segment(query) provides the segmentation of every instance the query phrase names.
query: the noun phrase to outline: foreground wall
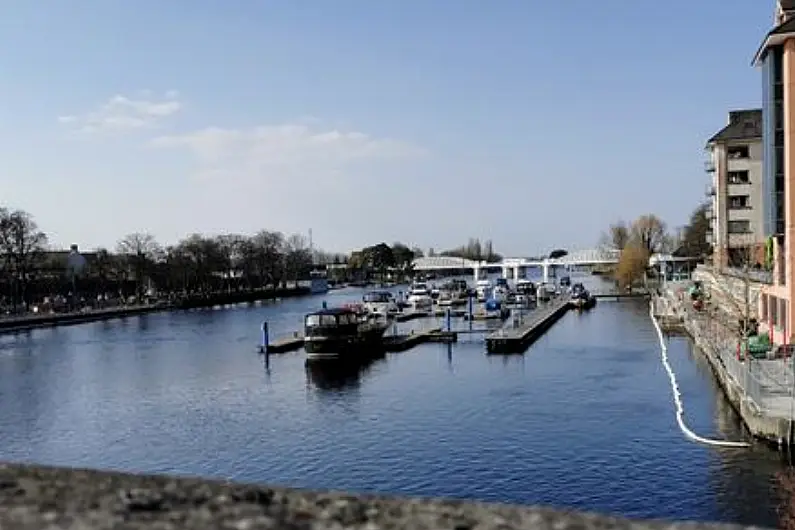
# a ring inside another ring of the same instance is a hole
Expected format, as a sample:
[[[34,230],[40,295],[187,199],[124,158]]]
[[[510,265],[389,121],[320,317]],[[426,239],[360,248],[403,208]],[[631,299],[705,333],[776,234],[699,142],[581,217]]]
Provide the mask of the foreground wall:
[[[710,268],[699,265],[691,276],[693,280],[702,282],[709,291],[712,298],[719,303],[725,303],[725,310],[733,312],[738,310],[743,311],[745,307],[745,293],[746,283],[743,279],[718,273]],[[752,317],[756,317],[759,311],[760,295],[766,284],[749,280],[748,305]]]
[[[112,528],[171,529],[181,528],[198,530],[211,528],[246,529],[338,529],[481,529],[607,529],[742,528],[725,525],[638,522],[596,515],[525,507],[452,501],[357,496],[341,493],[315,492],[233,484],[196,479],[145,476],[93,471],[0,464],[0,529],[8,530],[63,528],[100,529]]]

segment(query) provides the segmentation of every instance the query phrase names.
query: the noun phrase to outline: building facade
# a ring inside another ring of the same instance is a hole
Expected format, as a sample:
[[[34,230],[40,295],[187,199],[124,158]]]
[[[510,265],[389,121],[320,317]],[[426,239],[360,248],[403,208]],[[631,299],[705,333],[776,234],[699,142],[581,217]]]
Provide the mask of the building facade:
[[[707,213],[711,220],[712,231],[708,235],[714,251],[713,264],[719,268],[732,267],[741,268],[747,265],[753,268],[764,264],[765,230],[765,207],[763,179],[763,109],[758,109],[730,111],[727,125],[708,140],[706,168],[712,180],[706,193],[711,200]]]
[[[754,65],[761,67],[763,80],[763,147],[766,159],[763,182],[765,209],[765,233],[768,238],[773,269],[772,285],[764,287],[760,299],[759,316],[774,341],[779,344],[790,344],[795,322],[791,304],[795,297],[795,263],[793,259],[795,236],[795,0],[778,0],[774,18],[774,27],[765,37],[754,59]]]

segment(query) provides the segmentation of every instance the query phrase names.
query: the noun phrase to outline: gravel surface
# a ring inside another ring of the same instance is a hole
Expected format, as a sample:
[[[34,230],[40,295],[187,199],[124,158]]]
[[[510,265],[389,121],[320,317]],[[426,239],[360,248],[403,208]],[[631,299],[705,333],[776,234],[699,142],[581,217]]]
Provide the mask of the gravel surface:
[[[448,529],[452,530],[569,529],[652,529],[699,528],[726,529],[743,527],[686,523],[642,522],[575,512],[564,512],[538,508],[444,500],[351,495],[340,492],[316,492],[188,478],[136,475],[88,470],[0,464],[0,530],[57,529],[107,529],[111,528],[160,530],[177,529],[229,529],[233,530],[274,529],[340,530],[345,529]]]

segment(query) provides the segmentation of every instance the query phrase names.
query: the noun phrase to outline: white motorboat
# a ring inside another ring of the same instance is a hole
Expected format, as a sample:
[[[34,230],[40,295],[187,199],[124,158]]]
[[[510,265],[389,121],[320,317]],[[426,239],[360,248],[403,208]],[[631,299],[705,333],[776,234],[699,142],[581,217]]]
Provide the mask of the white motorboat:
[[[511,293],[510,289],[508,286],[507,282],[504,278],[500,278],[493,289],[492,294],[492,298],[502,303],[506,303],[508,300]]]
[[[426,283],[422,282],[416,282],[411,285],[406,302],[415,310],[425,310],[430,309],[433,305],[433,300],[430,295],[430,291]]]
[[[364,295],[363,300],[363,306],[369,316],[387,317],[399,312],[399,307],[392,293],[388,291],[372,291]]]
[[[484,302],[491,297],[492,293],[492,284],[490,280],[487,279],[477,280],[476,287],[476,294],[478,302]]]

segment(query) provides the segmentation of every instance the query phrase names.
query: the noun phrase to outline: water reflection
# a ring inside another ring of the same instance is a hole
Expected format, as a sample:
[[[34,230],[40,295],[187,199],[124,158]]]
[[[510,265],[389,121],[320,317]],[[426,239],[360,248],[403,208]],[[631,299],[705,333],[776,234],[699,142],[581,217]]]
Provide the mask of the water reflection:
[[[360,386],[362,377],[370,371],[375,363],[384,362],[384,356],[380,355],[363,363],[306,363],[307,385],[312,385],[317,389],[321,391],[332,391],[336,392],[358,388]]]

